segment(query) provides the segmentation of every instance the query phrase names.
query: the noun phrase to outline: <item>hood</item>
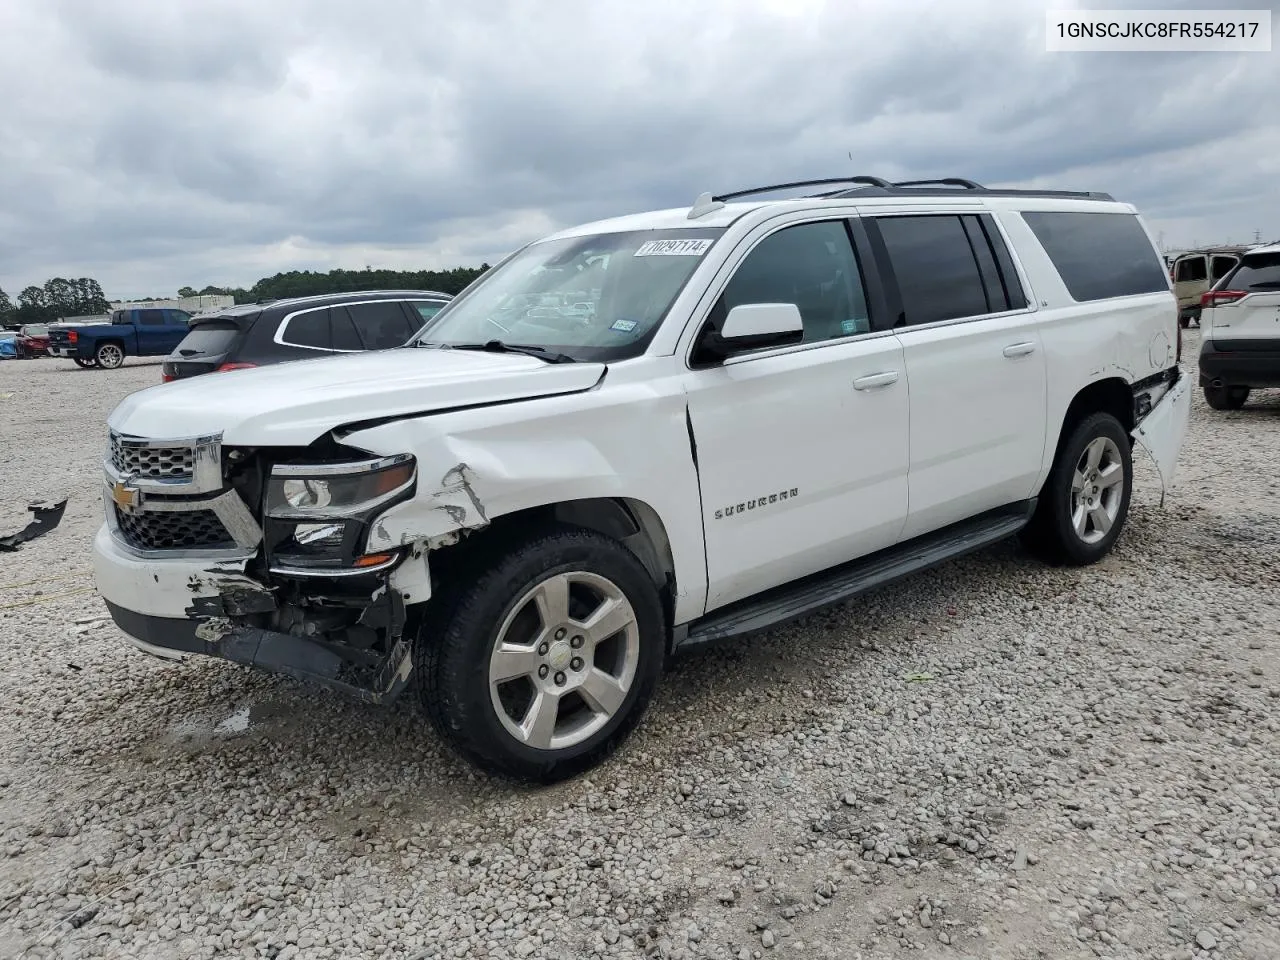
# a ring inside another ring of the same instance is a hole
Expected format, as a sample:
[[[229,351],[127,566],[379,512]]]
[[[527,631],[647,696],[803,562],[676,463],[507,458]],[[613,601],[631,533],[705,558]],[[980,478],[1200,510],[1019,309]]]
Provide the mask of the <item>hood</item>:
[[[453,407],[479,405],[582,391],[594,387],[606,369],[601,363],[551,363],[523,355],[426,348],[399,349],[283,363],[260,368],[205,374],[141,390],[122,401],[108,418],[108,427],[120,433],[152,439],[180,439],[221,433],[226,444],[262,446],[303,446],[336,427],[364,420],[422,414]]]

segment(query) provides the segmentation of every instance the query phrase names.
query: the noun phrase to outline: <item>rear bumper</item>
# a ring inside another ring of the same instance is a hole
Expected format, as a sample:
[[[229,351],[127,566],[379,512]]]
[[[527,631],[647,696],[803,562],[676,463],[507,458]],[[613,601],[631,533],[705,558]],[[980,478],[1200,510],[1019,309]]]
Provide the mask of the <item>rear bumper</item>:
[[[52,356],[63,358],[74,358],[79,356],[78,348],[74,346],[60,345],[50,345],[47,352]]]
[[[1256,388],[1280,387],[1280,339],[1217,341],[1207,339],[1202,344],[1199,359],[1199,381],[1201,386],[1236,386]]]

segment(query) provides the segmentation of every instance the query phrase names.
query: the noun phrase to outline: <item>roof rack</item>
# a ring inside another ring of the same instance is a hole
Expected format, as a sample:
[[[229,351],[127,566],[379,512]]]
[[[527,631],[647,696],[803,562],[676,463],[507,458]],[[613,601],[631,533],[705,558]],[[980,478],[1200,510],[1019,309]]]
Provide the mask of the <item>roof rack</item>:
[[[841,189],[806,195],[805,199],[838,199],[852,197],[929,196],[956,196],[971,195],[1079,199],[1113,202],[1114,198],[1110,194],[1099,192],[989,188],[969,179],[954,177],[891,182],[879,177],[861,175],[849,177],[799,181],[765,186],[716,195],[705,193],[699,196],[689,211],[688,218],[695,219],[720,208],[730,201],[756,195],[803,187],[842,185]]]
[[[940,179],[929,179],[909,181],[901,181],[893,183],[894,187],[904,187],[927,186],[933,185],[958,187],[970,190],[985,190],[986,188],[974,181],[962,178],[942,178]]]
[[[834,178],[791,182],[748,189],[719,195],[711,198],[715,201],[725,202],[748,196],[802,187],[835,185],[836,184],[860,184],[882,188],[890,188],[894,185],[882,178],[871,176],[854,176],[850,177]]]

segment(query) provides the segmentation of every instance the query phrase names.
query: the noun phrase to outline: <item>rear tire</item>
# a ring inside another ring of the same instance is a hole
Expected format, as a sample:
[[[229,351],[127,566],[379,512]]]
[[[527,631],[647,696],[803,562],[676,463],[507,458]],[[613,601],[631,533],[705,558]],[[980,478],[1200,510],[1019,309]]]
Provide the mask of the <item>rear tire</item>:
[[[1210,407],[1216,410],[1239,410],[1244,406],[1250,396],[1250,388],[1226,386],[1221,387],[1205,386],[1203,390],[1206,401]]]
[[[105,369],[116,369],[122,365],[125,357],[124,349],[119,344],[113,343],[105,343],[96,348],[95,359],[98,366]]]
[[[1095,563],[1109,553],[1124,527],[1130,502],[1132,483],[1131,442],[1121,423],[1109,413],[1096,413],[1087,417],[1071,430],[1041,491],[1036,512],[1023,534],[1023,543],[1034,553],[1050,562],[1076,566]]]
[[[551,783],[571,777],[601,762],[619,746],[643,716],[658,681],[665,652],[666,630],[662,602],[649,574],[630,550],[600,533],[578,528],[560,528],[529,535],[486,563],[484,557],[442,589],[418,636],[415,652],[417,687],[422,706],[442,738],[478,767],[490,773],[519,780]],[[592,631],[592,620],[605,621]]]
[[[89,369],[97,366],[96,360],[78,358],[73,358],[73,361],[82,368]]]

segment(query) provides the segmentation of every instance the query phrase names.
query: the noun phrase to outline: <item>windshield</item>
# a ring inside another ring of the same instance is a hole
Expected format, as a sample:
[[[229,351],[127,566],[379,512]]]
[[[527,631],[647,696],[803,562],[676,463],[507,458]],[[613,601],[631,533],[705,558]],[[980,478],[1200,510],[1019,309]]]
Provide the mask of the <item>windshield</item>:
[[[534,346],[578,360],[610,361],[635,356],[644,350],[672,303],[723,229],[654,230],[604,234],[534,243],[494,269],[473,288],[443,309],[416,339],[423,344],[472,345],[498,340],[510,345]]]

